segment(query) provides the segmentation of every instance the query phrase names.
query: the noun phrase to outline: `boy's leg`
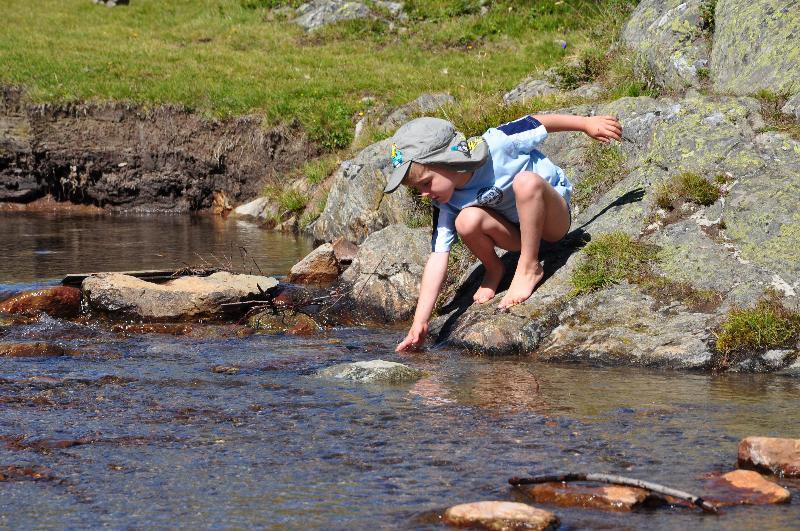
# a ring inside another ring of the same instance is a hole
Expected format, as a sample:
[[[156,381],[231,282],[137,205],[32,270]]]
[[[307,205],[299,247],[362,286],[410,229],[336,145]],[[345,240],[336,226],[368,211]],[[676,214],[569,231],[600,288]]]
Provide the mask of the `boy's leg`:
[[[501,215],[491,210],[478,207],[467,207],[460,212],[455,222],[457,232],[464,243],[483,264],[486,270],[481,286],[476,292],[473,298],[477,303],[485,303],[493,298],[505,272],[502,262],[495,252],[495,246],[514,251],[519,250],[520,242],[520,234],[518,228]]]
[[[563,197],[548,183],[536,173],[522,172],[515,177],[513,184],[520,223],[520,258],[511,285],[498,306],[500,308],[507,308],[523,302],[529,298],[544,275],[544,271],[539,261],[540,240],[558,241],[567,233],[570,223],[569,209]]]

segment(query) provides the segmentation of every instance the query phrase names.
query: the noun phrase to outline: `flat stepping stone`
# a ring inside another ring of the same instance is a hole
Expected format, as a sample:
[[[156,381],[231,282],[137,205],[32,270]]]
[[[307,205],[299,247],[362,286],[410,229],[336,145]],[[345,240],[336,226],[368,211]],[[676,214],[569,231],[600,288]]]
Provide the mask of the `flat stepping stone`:
[[[656,499],[648,490],[632,487],[612,485],[600,486],[590,486],[572,483],[552,482],[539,484],[522,486],[519,488],[534,501],[538,503],[546,503],[566,507],[592,508],[612,511],[627,512]]]
[[[787,503],[791,497],[791,493],[786,489],[762,477],[758,472],[746,470],[736,470],[720,476],[710,478],[704,490],[705,494],[703,498],[719,507],[741,505],[758,505]]]
[[[748,437],[741,441],[738,448],[738,467],[747,468],[788,477],[800,477],[800,439],[760,437]]]
[[[444,514],[444,521],[449,524],[459,526],[478,526],[493,530],[526,529],[542,530],[556,527],[560,521],[553,513],[522,503],[499,501],[481,501],[479,502],[467,503],[454,506],[447,509]]]

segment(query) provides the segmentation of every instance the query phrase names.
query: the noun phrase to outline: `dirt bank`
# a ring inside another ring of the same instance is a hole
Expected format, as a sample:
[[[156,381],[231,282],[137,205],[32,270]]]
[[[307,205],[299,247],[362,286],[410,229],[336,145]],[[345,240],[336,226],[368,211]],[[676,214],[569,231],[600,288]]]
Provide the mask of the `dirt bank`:
[[[33,105],[27,102],[19,89],[5,87],[0,92],[0,202],[28,203],[49,194],[57,200],[102,207],[115,210],[165,211],[182,212],[210,208],[214,192],[222,192],[233,202],[240,202],[256,196],[267,183],[317,152],[298,125],[290,124],[264,130],[260,118],[252,116],[220,121],[206,119],[185,109],[165,106],[149,109],[124,103],[82,103]]]

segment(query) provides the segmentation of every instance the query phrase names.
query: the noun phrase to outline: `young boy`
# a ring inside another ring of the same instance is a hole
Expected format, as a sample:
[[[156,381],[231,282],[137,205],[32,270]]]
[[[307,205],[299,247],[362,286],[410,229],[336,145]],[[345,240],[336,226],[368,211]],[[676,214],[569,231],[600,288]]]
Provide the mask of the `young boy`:
[[[492,299],[505,272],[502,262],[495,252],[495,247],[521,253],[510,287],[497,307],[503,309],[522,303],[530,297],[544,273],[538,257],[541,239],[554,243],[564,237],[570,226],[569,200],[572,187],[562,170],[536,149],[550,132],[581,131],[602,143],[621,138],[622,129],[617,119],[610,116],[532,115],[489,129],[482,136],[468,140],[448,121],[427,117],[415,119],[398,129],[393,138],[391,157],[394,169],[383,192],[391,193],[402,184],[413,187],[424,197],[429,197],[434,207],[432,250],[425,267],[413,323],[405,339],[397,345],[396,351],[422,346],[428,331],[428,322],[446,275],[449,251],[457,235],[484,265],[486,272],[480,287],[473,297],[476,303],[483,304]]]

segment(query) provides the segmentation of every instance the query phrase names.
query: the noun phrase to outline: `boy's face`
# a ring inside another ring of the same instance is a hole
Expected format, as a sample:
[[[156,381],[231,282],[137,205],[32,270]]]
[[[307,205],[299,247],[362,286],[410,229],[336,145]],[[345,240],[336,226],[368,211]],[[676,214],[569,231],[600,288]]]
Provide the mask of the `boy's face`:
[[[433,166],[413,163],[405,180],[405,184],[414,188],[419,192],[421,196],[429,198],[440,203],[445,203],[450,200],[456,187],[456,181],[463,177],[463,173],[454,171],[442,166]]]

